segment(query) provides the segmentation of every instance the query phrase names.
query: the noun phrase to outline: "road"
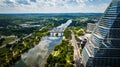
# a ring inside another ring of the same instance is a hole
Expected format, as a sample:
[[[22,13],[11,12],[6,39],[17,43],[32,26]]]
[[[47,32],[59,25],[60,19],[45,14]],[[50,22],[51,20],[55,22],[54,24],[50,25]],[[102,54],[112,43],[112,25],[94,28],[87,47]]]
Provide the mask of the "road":
[[[74,58],[76,67],[83,67],[82,62],[80,57],[81,57],[80,51],[77,44],[77,41],[76,41],[74,32],[71,30],[72,34],[71,37],[72,35],[72,43],[74,47]]]

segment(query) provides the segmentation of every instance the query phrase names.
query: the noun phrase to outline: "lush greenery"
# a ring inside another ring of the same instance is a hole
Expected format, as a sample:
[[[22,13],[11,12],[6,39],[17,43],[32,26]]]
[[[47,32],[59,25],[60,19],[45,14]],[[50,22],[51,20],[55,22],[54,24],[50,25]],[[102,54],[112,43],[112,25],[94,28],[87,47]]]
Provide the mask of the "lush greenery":
[[[32,48],[39,43],[39,42],[43,36],[45,36],[49,35],[49,30],[53,29],[52,28],[57,26],[61,24],[66,22],[67,20],[68,19],[58,18],[43,18],[39,19],[39,20],[34,18],[32,19],[20,17],[14,18],[16,17],[12,17],[12,18],[9,19],[10,18],[0,18],[0,22],[1,20],[4,21],[8,19],[11,20],[11,21],[2,24],[0,25],[4,28],[0,28],[0,35],[3,36],[8,37],[12,35],[17,36],[18,38],[18,39],[15,43],[11,44],[6,43],[8,42],[8,41],[10,42],[12,40],[14,41],[14,39],[12,39],[9,41],[9,40],[5,38],[1,38],[0,40],[0,44],[1,44],[5,43],[6,45],[5,47],[1,48],[0,49],[0,67],[9,67],[15,63],[21,58],[21,54],[25,52],[31,48]],[[39,22],[37,24],[42,24],[42,27],[20,27],[19,24],[25,24],[23,23],[32,24],[36,24],[35,22]],[[11,23],[11,26],[10,26],[6,24]],[[20,19],[19,20],[19,21],[16,20]],[[28,21],[30,22],[27,22]],[[40,28],[42,29],[39,29]]]
[[[6,17],[3,16],[0,16],[0,36],[4,36],[2,35],[7,36],[14,35],[20,37],[21,36],[25,36],[25,34],[29,34],[40,28],[44,26],[46,26],[50,24],[51,24],[55,27],[60,25],[61,24],[66,22],[67,20],[67,18],[57,18],[53,17],[49,18],[45,17],[46,18],[32,18],[18,17],[20,16],[16,17],[12,17],[6,16],[8,17],[4,16]],[[37,28],[35,27],[23,27],[19,26],[22,24],[35,25],[41,25],[41,26]]]
[[[92,18],[99,17],[102,15],[100,14],[90,14],[92,13],[84,14],[79,13],[75,14],[71,14],[71,13],[66,14],[62,13],[64,14],[0,14],[0,46],[1,47],[1,45],[6,44],[6,46],[0,49],[0,67],[10,67],[15,63],[21,58],[21,54],[27,51],[31,48],[38,44],[42,37],[50,34],[48,31],[52,29],[52,28],[60,25],[61,24],[66,22],[67,20],[72,18],[73,20],[72,24],[69,26],[72,28],[76,35],[76,37],[84,35],[84,31],[85,33],[87,23],[92,22],[90,23],[94,23],[96,22],[92,21]],[[65,39],[59,44],[61,45],[56,46],[54,50],[50,56],[48,57],[47,64],[44,66],[49,67],[55,67],[56,64],[57,66],[58,67],[73,67],[73,62],[74,64],[73,57],[73,47],[69,42],[69,41],[71,38],[71,33],[69,29],[66,29],[64,33]],[[14,38],[2,38],[1,36],[3,36],[8,37],[12,35],[17,37],[18,41],[12,44],[9,44],[9,42],[14,41]],[[38,25],[40,25],[40,27],[24,27],[20,26],[21,24]],[[88,20],[84,21],[82,19],[86,18],[87,16]],[[42,28],[44,29],[40,30],[38,30]],[[26,37],[27,36],[29,37]]]
[[[24,53],[24,52],[38,44],[42,36],[46,36],[47,34],[47,32],[49,29],[50,28],[53,26],[47,26],[40,31],[36,31],[32,34],[33,35],[29,37],[24,39],[22,38],[17,42],[13,44],[7,44],[6,47],[2,48],[0,48],[0,67],[9,67],[21,58],[21,54]]]
[[[71,38],[71,33],[70,29],[67,28],[64,32],[64,34],[65,38],[70,40],[72,37]]]
[[[73,67],[74,62],[73,57],[73,46],[71,46],[71,42],[70,44],[69,40],[63,40],[59,45],[55,47],[54,51],[51,53],[47,59],[47,64],[46,62],[45,67],[56,67],[54,66],[61,67]]]
[[[4,40],[2,44],[7,44],[17,39],[16,37],[6,37],[8,38],[4,38]]]
[[[45,67],[56,67],[54,66],[59,67],[74,67],[73,63],[74,65],[73,54],[74,56],[73,51],[73,47],[70,41],[72,37],[71,36],[71,32],[69,28],[68,28],[64,31],[64,35],[62,35],[66,38],[63,40],[62,41],[62,42],[53,49],[55,50],[51,53],[47,59],[47,61],[45,65]]]
[[[84,28],[75,27],[74,26],[73,31],[75,33],[75,37],[78,41],[79,39],[79,37],[84,35],[86,31]]]
[[[2,28],[0,29],[0,33],[1,37],[3,34],[4,36],[15,35],[19,37],[24,37],[26,35],[24,34],[29,34],[33,32],[35,32],[33,31],[37,29],[35,28]]]
[[[93,18],[95,17],[87,18],[89,17],[85,18],[77,18],[73,19],[73,22],[69,25],[73,27],[86,28],[87,27],[87,23],[95,23],[95,21],[93,21]],[[97,18],[99,18],[98,16]]]
[[[0,47],[2,45],[5,40],[6,39],[2,38],[0,40]]]

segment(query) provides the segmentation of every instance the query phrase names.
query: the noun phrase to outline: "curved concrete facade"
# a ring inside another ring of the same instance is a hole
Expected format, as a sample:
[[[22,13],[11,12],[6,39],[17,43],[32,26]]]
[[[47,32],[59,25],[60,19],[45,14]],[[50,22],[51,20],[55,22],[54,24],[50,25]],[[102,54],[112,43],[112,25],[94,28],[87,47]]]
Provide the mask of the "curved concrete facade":
[[[87,43],[84,49],[83,50],[82,54],[83,58],[83,60],[85,67],[120,67],[120,63],[119,65],[120,59],[120,0],[113,0],[112,2],[107,9],[102,17],[99,21],[96,27],[92,33],[91,37],[89,38]]]

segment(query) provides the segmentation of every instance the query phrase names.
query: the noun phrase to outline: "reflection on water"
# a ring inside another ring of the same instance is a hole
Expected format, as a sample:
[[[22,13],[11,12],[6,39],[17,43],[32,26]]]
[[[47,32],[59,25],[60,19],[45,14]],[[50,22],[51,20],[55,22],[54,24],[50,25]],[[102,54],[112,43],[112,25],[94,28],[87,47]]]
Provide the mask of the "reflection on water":
[[[39,67],[40,64],[44,59],[48,54],[49,56],[49,54],[55,46],[56,44],[57,46],[58,42],[59,44],[62,39],[62,37],[43,37],[40,43],[33,48],[31,49],[27,52],[23,54],[22,55],[21,60],[16,63],[13,67]]]

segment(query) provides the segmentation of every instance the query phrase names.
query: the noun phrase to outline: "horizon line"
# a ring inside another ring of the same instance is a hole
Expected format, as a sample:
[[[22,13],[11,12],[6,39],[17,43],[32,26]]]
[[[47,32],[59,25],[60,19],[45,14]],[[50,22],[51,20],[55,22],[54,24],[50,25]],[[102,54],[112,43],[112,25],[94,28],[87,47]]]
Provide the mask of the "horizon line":
[[[103,12],[68,12],[62,13],[64,12],[58,13],[59,12],[53,13],[34,13],[30,12],[32,13],[26,13],[28,12],[24,13],[20,12],[22,13],[0,13],[1,14],[67,14],[71,13],[75,14],[76,13],[105,13]]]

